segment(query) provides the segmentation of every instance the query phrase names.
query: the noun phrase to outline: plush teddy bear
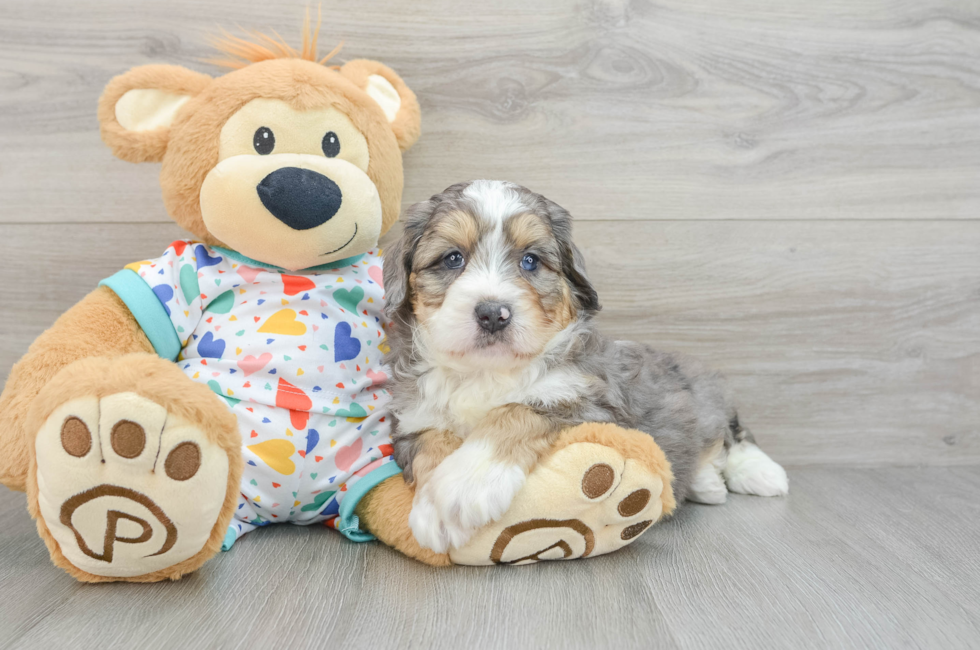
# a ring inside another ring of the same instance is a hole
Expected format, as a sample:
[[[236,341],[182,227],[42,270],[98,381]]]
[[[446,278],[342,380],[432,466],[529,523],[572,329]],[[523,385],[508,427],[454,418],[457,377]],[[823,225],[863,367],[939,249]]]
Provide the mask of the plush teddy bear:
[[[403,184],[402,155],[420,135],[420,110],[415,96],[398,75],[381,63],[359,59],[334,67],[316,57],[316,34],[306,31],[301,52],[267,36],[224,41],[232,72],[216,78],[173,65],[142,65],[110,81],[98,109],[103,139],[117,157],[130,162],[163,161],[160,179],[167,212],[196,239],[172,242],[157,259],[136,262],[108,278],[41,335],[11,372],[0,401],[0,482],[27,493],[29,510],[56,564],[83,581],[156,581],[188,574],[249,531],[277,522],[324,523],[356,541],[378,539],[430,565],[510,563],[596,555],[622,547],[674,506],[669,465],[649,436],[606,425],[585,425],[565,432],[503,519],[480,531],[466,547],[441,555],[419,547],[407,526],[413,495],[392,458],[387,411],[382,265],[377,240],[397,220]]]

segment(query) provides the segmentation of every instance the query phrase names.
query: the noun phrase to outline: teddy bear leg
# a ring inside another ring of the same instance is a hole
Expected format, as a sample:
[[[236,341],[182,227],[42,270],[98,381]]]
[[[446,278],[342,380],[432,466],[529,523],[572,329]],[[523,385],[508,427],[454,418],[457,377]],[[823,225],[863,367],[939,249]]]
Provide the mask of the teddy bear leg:
[[[466,565],[523,564],[540,561],[591,557],[612,552],[635,541],[645,530],[675,508],[670,465],[662,451],[648,434],[607,424],[588,423],[563,431],[549,456],[539,462],[502,518],[478,531],[464,547],[450,550],[449,555],[453,563]]]
[[[409,517],[412,507],[414,491],[404,480],[400,473],[385,480],[365,495],[359,502],[355,511],[363,527],[385,544],[410,557],[432,566],[446,566],[452,564],[448,554],[438,553],[421,547],[416,540],[409,526]]]
[[[28,415],[28,424],[37,434],[29,449],[28,506],[54,562],[79,580],[90,582],[117,581],[146,582],[175,579],[198,568],[220,549],[236,502],[242,470],[241,441],[235,417],[209,389],[187,378],[176,365],[150,354],[133,354],[113,358],[97,357],[79,360],[65,367],[41,390]]]

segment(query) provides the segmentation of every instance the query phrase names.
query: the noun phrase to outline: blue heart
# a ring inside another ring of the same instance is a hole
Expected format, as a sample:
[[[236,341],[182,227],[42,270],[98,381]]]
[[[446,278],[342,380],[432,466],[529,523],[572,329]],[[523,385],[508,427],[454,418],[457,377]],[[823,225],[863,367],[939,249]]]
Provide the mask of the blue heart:
[[[161,284],[152,288],[152,290],[164,308],[169,317],[172,313],[166,303],[172,299],[174,294],[172,287],[165,284]]]
[[[335,515],[339,514],[339,504],[336,499],[332,499],[327,506],[320,514],[324,516],[328,516]]]
[[[213,332],[206,332],[199,342],[197,349],[198,353],[201,357],[214,358],[220,359],[224,351],[226,344],[224,340],[218,339],[214,339]]]
[[[357,357],[361,349],[361,344],[359,340],[351,336],[352,329],[350,324],[346,322],[341,322],[336,326],[334,342],[335,362],[339,362],[353,359]]]
[[[195,253],[197,264],[197,269],[200,270],[201,268],[215,265],[221,262],[223,258],[218,255],[212,257],[208,255],[207,250],[202,244],[195,247]]]
[[[306,450],[306,454],[308,454],[315,448],[319,441],[319,433],[314,429],[308,429]]]

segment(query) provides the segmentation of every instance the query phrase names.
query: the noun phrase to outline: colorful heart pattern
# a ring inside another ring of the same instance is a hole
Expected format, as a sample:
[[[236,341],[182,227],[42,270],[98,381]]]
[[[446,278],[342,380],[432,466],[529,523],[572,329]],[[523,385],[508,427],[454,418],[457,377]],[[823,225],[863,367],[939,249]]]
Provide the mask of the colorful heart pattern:
[[[254,528],[282,521],[321,522],[333,527],[342,501],[350,486],[382,465],[393,461],[386,385],[388,374],[383,357],[386,321],[383,314],[383,275],[380,254],[374,250],[339,267],[285,273],[196,242],[176,241],[157,259],[127,265],[147,283],[154,298],[165,308],[153,314],[162,319],[164,311],[183,346],[176,363],[192,379],[208,386],[235,414],[241,432],[245,465],[239,498],[226,546]],[[128,306],[138,315],[141,307],[138,301]]]

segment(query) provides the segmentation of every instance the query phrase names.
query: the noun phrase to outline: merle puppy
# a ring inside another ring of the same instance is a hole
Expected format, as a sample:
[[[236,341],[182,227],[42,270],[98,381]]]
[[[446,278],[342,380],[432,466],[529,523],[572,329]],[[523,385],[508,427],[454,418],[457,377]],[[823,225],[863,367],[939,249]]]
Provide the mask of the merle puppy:
[[[457,184],[406,211],[403,236],[385,255],[386,312],[392,321],[390,331],[395,457],[417,489],[409,524],[420,544],[438,551],[463,546],[475,530],[503,515],[527,476],[563,428],[589,421],[609,422],[650,433],[671,462],[677,502],[724,503],[728,491],[767,496],[787,494],[787,474],[756,445],[750,432],[741,425],[722,377],[690,358],[654,350],[640,343],[609,340],[598,332],[592,320],[600,305],[571,236],[571,217],[564,209],[540,195],[512,183],[484,180]]]

